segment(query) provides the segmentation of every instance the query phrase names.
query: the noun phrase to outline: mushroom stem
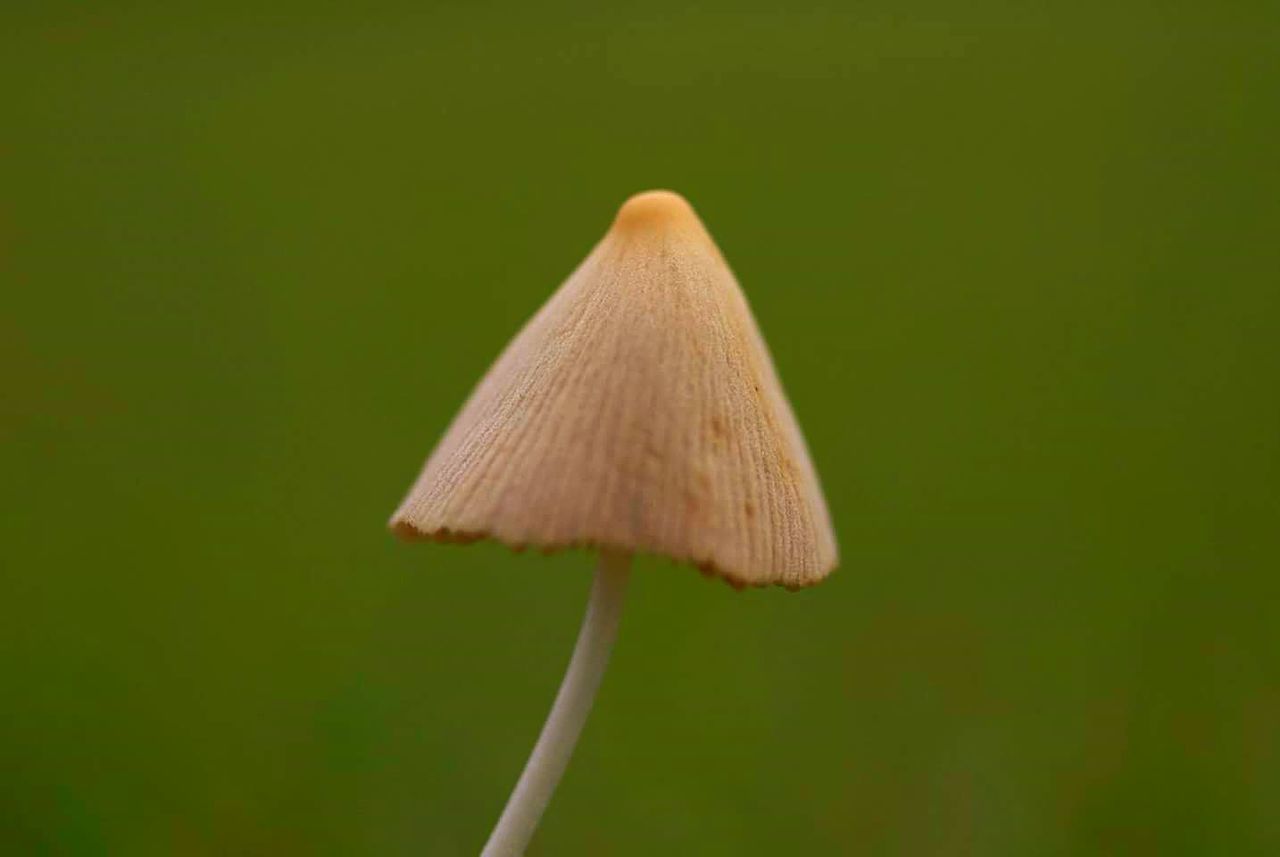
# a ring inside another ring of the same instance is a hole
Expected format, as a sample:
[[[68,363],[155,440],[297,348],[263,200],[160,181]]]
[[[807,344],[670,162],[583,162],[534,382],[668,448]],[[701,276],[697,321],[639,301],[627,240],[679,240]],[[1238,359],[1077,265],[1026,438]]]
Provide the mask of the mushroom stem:
[[[602,550],[584,618],[570,662],[550,713],[524,770],[482,853],[482,857],[518,857],[523,854],[568,763],[606,668],[616,633],[629,575],[631,558],[629,554]]]

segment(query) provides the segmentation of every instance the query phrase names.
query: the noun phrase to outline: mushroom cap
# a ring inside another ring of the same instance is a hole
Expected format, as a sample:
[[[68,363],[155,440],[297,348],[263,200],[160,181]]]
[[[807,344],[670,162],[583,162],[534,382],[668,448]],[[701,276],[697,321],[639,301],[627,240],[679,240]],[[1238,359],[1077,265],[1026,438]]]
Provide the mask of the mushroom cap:
[[[389,524],[401,536],[457,542],[489,537],[516,548],[555,549],[584,546],[663,555],[721,577],[736,586],[778,584],[795,589],[820,582],[837,565],[837,547],[823,495],[805,444],[746,299],[717,247],[690,205],[676,192],[650,190],[625,202],[608,233],[511,342],[471,394]]]

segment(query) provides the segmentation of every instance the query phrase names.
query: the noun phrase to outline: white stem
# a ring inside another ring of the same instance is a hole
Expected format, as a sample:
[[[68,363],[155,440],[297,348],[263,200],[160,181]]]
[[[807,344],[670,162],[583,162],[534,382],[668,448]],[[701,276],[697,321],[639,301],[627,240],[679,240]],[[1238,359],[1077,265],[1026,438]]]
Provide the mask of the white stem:
[[[604,673],[615,637],[629,575],[630,558],[628,554],[602,550],[583,623],[567,670],[550,713],[528,762],[509,800],[482,853],[482,857],[519,857],[523,854],[546,807],[568,763]]]

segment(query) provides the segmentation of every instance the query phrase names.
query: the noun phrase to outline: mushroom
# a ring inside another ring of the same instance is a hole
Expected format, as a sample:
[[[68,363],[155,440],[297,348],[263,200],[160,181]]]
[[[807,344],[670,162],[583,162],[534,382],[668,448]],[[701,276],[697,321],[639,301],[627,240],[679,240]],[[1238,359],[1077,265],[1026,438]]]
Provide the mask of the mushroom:
[[[692,208],[679,194],[660,190],[638,194],[624,203],[607,234],[501,354],[452,423],[389,524],[402,537],[455,543],[490,538],[517,549],[594,548],[600,555],[585,617],[566,675],[529,761],[482,854],[487,856],[522,854],[571,756],[606,666],[617,629],[632,553],[645,552],[689,564],[738,588],[776,584],[793,590],[819,583],[837,564],[836,542],[817,475],[748,303],[719,250]]]

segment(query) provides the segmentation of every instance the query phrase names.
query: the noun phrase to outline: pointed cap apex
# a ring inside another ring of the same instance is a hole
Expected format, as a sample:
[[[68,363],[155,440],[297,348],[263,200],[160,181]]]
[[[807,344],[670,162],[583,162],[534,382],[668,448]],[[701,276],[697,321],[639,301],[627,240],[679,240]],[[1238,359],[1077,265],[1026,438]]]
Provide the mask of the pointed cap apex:
[[[614,222],[613,229],[620,231],[636,231],[658,227],[683,226],[701,226],[700,222],[691,205],[678,193],[667,190],[651,190],[634,195],[625,202],[619,210]]]

